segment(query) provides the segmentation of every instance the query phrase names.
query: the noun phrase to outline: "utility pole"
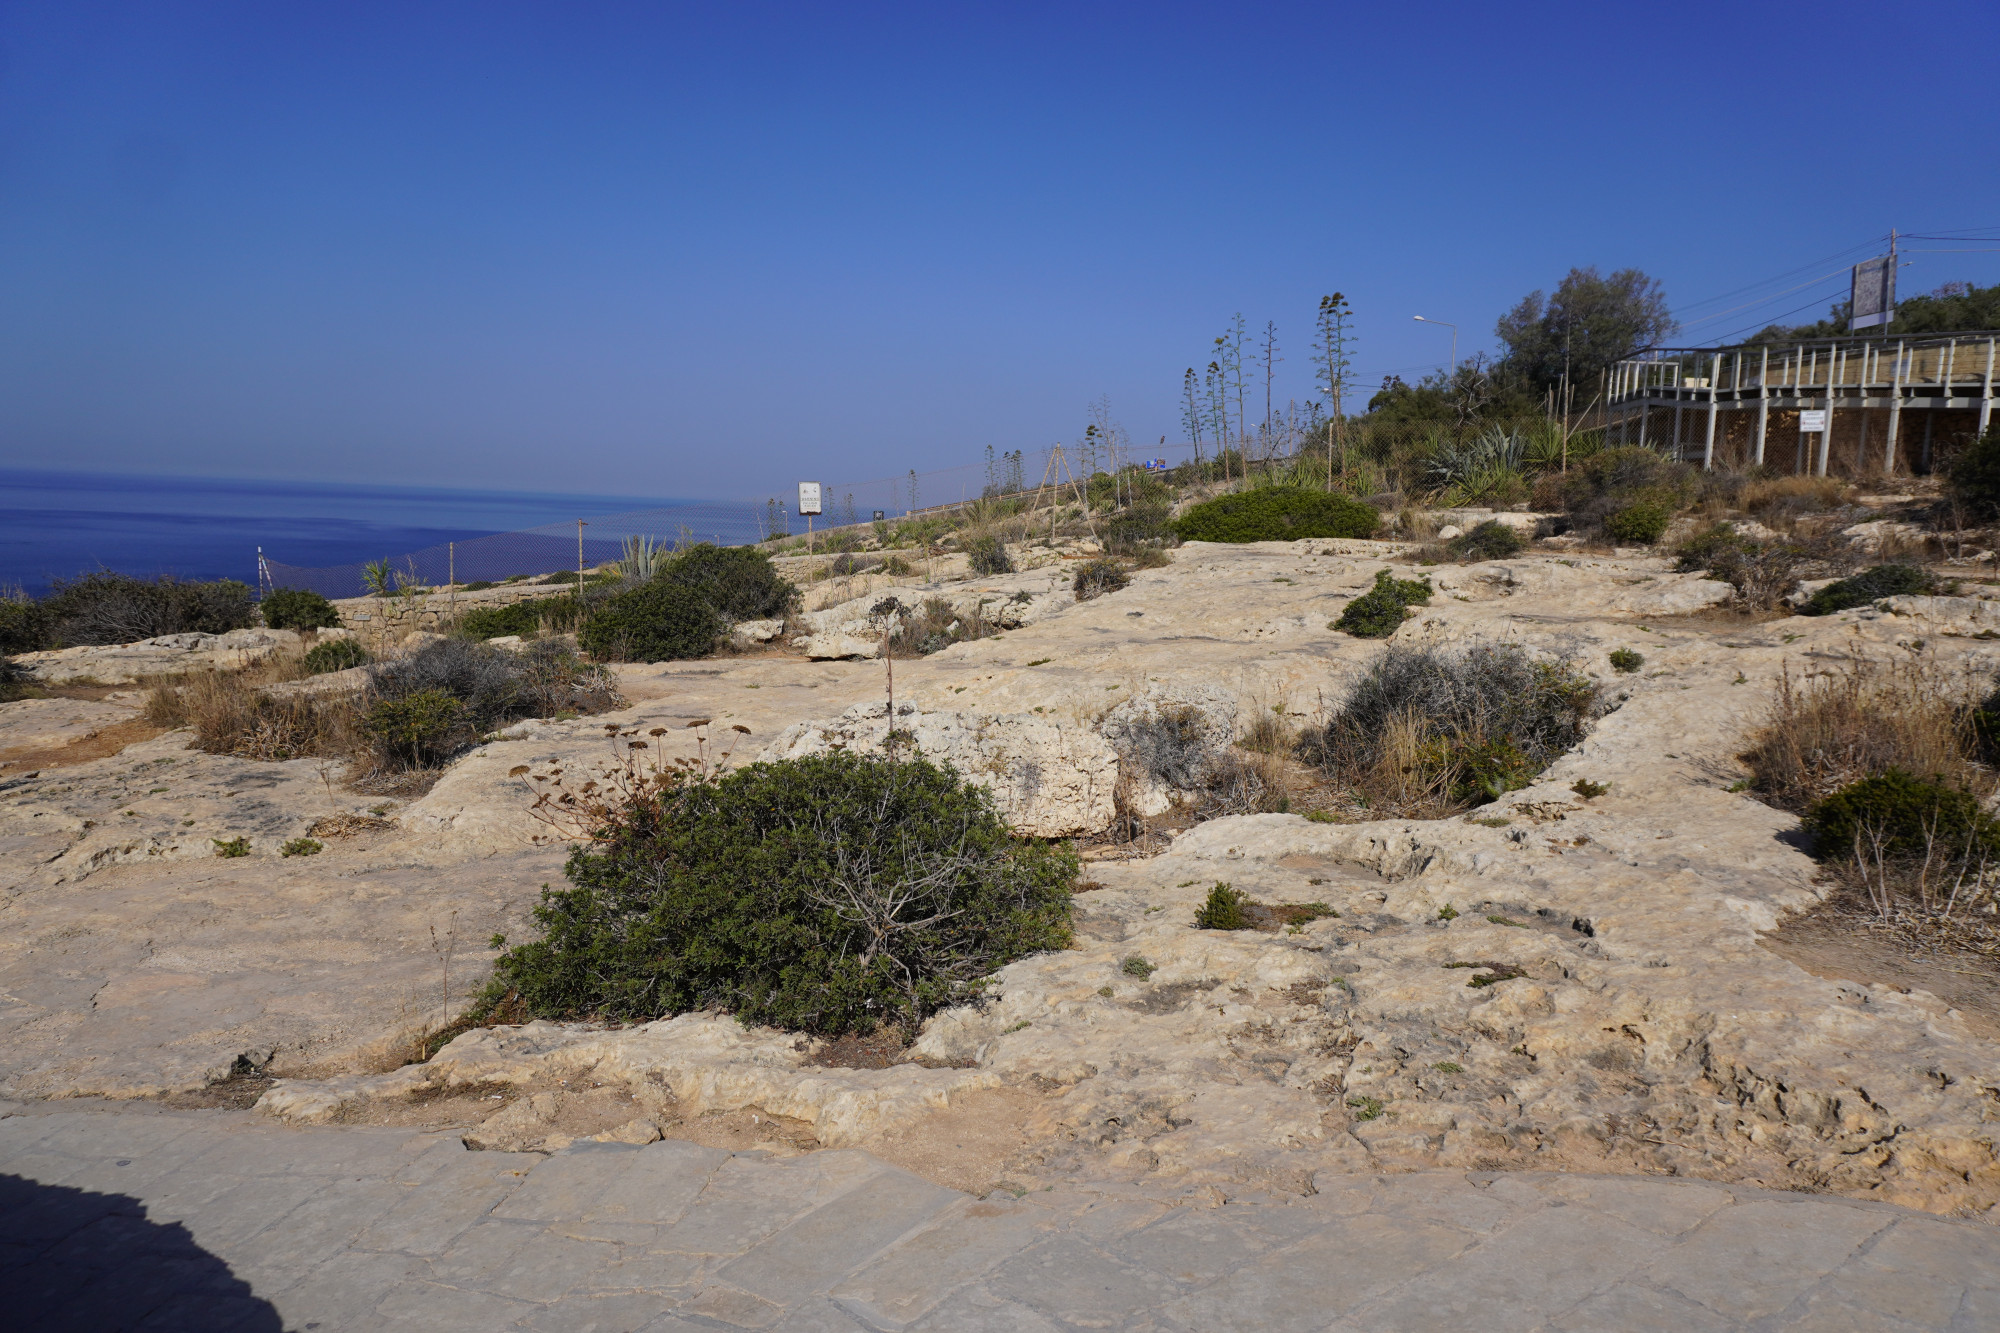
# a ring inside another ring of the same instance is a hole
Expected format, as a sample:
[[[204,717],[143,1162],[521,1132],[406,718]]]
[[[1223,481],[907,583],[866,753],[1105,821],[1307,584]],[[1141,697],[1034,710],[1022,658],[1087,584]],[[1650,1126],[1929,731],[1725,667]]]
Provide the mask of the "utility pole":
[[[584,562],[584,541],[583,528],[587,525],[586,521],[579,519],[577,523],[577,575],[576,598],[580,607],[582,598]]]

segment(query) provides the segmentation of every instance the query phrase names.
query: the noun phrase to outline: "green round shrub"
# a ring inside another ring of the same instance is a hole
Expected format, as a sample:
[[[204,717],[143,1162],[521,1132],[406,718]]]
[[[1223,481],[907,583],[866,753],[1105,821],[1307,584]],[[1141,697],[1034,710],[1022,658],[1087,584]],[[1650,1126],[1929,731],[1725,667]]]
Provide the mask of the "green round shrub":
[[[643,662],[681,660],[709,656],[726,627],[719,612],[696,588],[677,582],[653,582],[611,597],[586,620],[578,636],[581,647],[598,658]]]
[[[1603,521],[1604,532],[1615,541],[1648,545],[1655,543],[1664,535],[1676,511],[1669,502],[1648,499],[1627,504],[1608,512]]]
[[[2000,515],[2000,421],[1997,421],[1950,463],[1946,471],[1947,487],[1950,494],[1976,518],[1985,519]]]
[[[1030,953],[1067,947],[1077,859],[1070,847],[1013,837],[984,789],[920,757],[901,761],[843,751],[750,766],[715,779],[684,773],[615,807],[565,866],[570,887],[546,892],[534,914],[543,936],[502,953],[487,997],[496,1003],[510,991],[535,1015],[644,1020],[711,1007],[727,1010],[743,1021],[827,1034],[915,1024],[940,1008],[972,998],[995,970]]]
[[[1410,605],[1427,603],[1433,591],[1427,580],[1397,580],[1388,569],[1378,571],[1373,588],[1350,601],[1330,627],[1360,638],[1389,638],[1407,617]]]
[[[782,618],[798,597],[798,589],[778,572],[766,551],[750,546],[720,547],[712,543],[700,543],[682,550],[664,565],[654,581],[683,586],[695,591],[729,622]]]
[[[1093,599],[1104,594],[1119,591],[1129,585],[1130,577],[1121,563],[1113,559],[1095,559],[1078,566],[1072,581],[1074,597],[1079,602]]]
[[[1379,522],[1379,514],[1370,506],[1340,494],[1290,486],[1272,486],[1220,497],[1191,507],[1170,525],[1182,540],[1228,543],[1315,538],[1365,538],[1375,535]]]
[[[1611,652],[1608,657],[1609,662],[1615,671],[1627,674],[1637,672],[1643,665],[1644,659],[1642,654],[1628,648],[1619,648]]]
[[[1798,610],[1800,615],[1819,616],[1867,605],[1881,598],[1898,595],[1929,594],[1937,591],[1937,582],[1929,572],[1917,566],[1893,563],[1873,567],[1855,576],[1835,582],[1817,590]]]
[[[274,629],[301,630],[338,627],[341,621],[338,611],[328,599],[318,592],[280,587],[267,595],[259,605],[266,627]]]
[[[1253,925],[1247,910],[1249,901],[1246,895],[1225,882],[1217,882],[1210,891],[1203,905],[1197,909],[1194,921],[1195,928],[1231,931],[1249,929]]]
[[[1015,568],[1008,554],[1004,543],[999,537],[990,535],[974,538],[967,547],[970,571],[976,576],[989,577],[1016,572]]]
[[[468,718],[466,705],[442,689],[430,688],[391,698],[378,698],[364,714],[364,727],[390,755],[415,767],[435,767],[445,762],[463,744]]]
[[[330,673],[368,664],[373,658],[357,639],[343,638],[317,643],[304,654],[303,664],[308,674],[315,675]]]
[[[1447,542],[1447,551],[1455,560],[1471,562],[1508,558],[1517,554],[1527,546],[1526,540],[1515,527],[1495,519],[1485,521]]]
[[[1933,836],[1937,855],[1955,858],[1971,847],[1974,861],[1982,854],[2000,855],[2000,828],[1973,795],[1936,781],[1916,777],[1896,768],[1851,784],[1809,807],[1801,823],[1813,840],[1814,854],[1820,860],[1839,860],[1854,856],[1858,834],[1864,854],[1872,861],[1877,849],[1889,857],[1923,856]]]

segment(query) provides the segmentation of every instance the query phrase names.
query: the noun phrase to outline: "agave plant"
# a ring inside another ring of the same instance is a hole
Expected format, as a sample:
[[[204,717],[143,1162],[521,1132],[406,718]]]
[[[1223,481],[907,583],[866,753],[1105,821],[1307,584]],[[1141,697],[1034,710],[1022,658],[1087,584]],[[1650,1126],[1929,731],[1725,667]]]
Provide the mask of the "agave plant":
[[[1528,441],[1519,431],[1495,427],[1468,441],[1438,440],[1425,466],[1426,475],[1434,490],[1458,503],[1481,499],[1519,482],[1528,460]]]
[[[654,576],[664,550],[663,545],[646,534],[628,536],[623,539],[618,571],[629,581],[637,583],[649,582]]]

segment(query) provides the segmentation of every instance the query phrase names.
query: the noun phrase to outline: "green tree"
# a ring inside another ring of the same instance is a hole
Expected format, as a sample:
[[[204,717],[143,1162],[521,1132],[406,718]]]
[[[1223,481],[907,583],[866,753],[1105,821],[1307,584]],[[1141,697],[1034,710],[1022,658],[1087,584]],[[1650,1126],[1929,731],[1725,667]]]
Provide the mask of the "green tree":
[[[1499,319],[1495,332],[1505,350],[1501,367],[1507,377],[1522,382],[1538,398],[1546,389],[1595,384],[1599,374],[1615,363],[1670,336],[1679,326],[1672,316],[1660,282],[1635,268],[1619,270],[1607,277],[1592,267],[1571,269],[1550,296],[1537,289]]]

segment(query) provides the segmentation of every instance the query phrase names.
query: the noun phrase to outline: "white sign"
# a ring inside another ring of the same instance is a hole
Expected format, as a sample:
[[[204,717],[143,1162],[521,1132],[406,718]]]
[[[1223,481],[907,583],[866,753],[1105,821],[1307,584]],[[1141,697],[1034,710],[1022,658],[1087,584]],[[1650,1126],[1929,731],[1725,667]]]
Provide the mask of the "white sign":
[[[816,515],[822,513],[821,484],[817,482],[801,482],[799,486],[798,513],[802,515]]]
[[[1827,428],[1827,411],[1822,409],[1800,411],[1800,433],[1809,433],[1824,432]]]

